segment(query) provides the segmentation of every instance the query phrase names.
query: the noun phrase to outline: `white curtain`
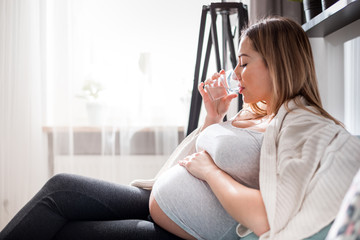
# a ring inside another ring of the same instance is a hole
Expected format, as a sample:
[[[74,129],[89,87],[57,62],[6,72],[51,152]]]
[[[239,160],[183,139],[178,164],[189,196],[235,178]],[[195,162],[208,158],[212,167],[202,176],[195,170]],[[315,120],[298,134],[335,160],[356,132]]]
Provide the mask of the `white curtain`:
[[[188,115],[197,40],[197,33],[202,1],[178,3],[174,8],[173,1],[159,0],[150,2],[143,0],[137,2],[113,0],[47,0],[47,26],[46,30],[47,50],[47,112],[45,125],[49,141],[50,173],[69,172],[125,183],[136,177],[152,176],[175,148],[184,136]],[[194,5],[192,10],[187,9],[189,4]],[[152,163],[152,168],[147,167]],[[145,170],[147,175],[142,175]]]
[[[127,184],[131,179],[140,177],[147,178],[154,174],[183,137],[187,123],[202,5],[212,2],[208,0],[187,1],[159,0],[152,1],[90,0],[0,0],[0,158],[0,230],[52,175],[59,172],[72,172]],[[209,68],[209,73],[215,72],[215,68]]]
[[[9,219],[41,186],[47,178],[47,162],[42,131],[43,96],[44,76],[43,53],[41,48],[42,38],[41,32],[43,16],[42,1],[32,0],[25,1],[11,0],[0,0],[0,108],[1,112],[0,117],[0,230]]]

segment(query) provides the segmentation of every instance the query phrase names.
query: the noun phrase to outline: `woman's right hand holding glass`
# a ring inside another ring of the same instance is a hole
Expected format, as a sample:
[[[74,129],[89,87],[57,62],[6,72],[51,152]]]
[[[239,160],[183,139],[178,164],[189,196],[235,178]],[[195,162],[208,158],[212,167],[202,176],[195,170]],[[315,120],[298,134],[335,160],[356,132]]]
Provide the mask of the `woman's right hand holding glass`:
[[[219,99],[213,101],[210,97],[208,93],[204,88],[205,85],[211,84],[223,74],[225,74],[225,70],[222,70],[218,73],[213,74],[211,78],[206,80],[205,82],[201,82],[198,86],[198,89],[203,99],[205,107],[207,113],[203,129],[208,126],[212,124],[221,122],[226,114],[229,108],[231,100],[237,97],[237,94],[235,93],[230,94],[223,97]]]

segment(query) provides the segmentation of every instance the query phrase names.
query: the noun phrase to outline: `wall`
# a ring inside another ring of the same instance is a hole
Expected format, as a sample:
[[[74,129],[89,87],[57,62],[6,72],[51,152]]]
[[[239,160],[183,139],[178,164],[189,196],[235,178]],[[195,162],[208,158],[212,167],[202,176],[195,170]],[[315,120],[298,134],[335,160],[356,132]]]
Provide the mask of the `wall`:
[[[360,135],[360,97],[358,96],[360,92],[360,73],[359,69],[360,65],[360,19],[323,38],[310,38],[314,56],[317,75],[318,77],[320,92],[325,109],[331,114],[345,124],[346,128],[353,134]]]

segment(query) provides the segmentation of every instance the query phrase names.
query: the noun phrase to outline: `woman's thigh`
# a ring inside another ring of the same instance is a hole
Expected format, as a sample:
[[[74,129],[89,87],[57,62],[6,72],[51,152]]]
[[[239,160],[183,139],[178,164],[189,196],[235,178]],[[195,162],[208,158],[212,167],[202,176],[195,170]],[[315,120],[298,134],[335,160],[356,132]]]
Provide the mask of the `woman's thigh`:
[[[34,196],[32,200],[25,205],[3,230],[0,234],[0,238],[4,237],[10,239],[50,239],[69,222],[76,221],[99,221],[112,220],[135,219],[146,219],[149,214],[148,204],[150,192],[139,188],[111,183],[95,179],[69,174],[60,174],[51,178],[38,193]]]
[[[90,240],[94,239],[111,240],[117,240],[121,239],[132,240],[177,240],[182,239],[164,230],[151,221],[143,220],[138,220],[134,219],[132,220],[102,221],[84,221],[70,222],[66,224],[54,238],[56,240],[66,240],[70,239],[75,240]]]
[[[67,174],[59,174],[50,179],[43,189],[40,198],[47,201],[55,211],[59,211],[60,214],[68,220],[112,220],[131,219],[135,218],[140,219],[146,219],[149,214],[148,202],[149,202],[150,191],[126,185],[122,185],[82,176]]]

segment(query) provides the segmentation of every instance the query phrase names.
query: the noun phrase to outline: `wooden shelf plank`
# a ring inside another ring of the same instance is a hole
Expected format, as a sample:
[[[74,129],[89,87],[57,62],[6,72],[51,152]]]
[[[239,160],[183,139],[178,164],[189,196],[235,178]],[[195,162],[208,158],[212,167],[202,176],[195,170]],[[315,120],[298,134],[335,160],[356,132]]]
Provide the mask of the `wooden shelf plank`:
[[[334,4],[330,7],[312,19],[308,22],[302,25],[303,28],[309,37],[324,37],[336,31],[357,20],[360,19],[360,0],[340,0]]]

